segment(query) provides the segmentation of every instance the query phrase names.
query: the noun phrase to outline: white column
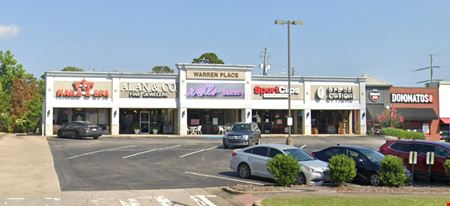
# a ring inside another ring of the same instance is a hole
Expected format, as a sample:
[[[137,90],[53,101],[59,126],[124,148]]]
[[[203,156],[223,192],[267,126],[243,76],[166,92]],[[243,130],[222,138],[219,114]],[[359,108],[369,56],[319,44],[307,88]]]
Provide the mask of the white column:
[[[53,108],[49,107],[46,107],[44,111],[46,113],[42,114],[45,115],[45,135],[48,136],[55,135],[57,134],[53,134]]]
[[[367,126],[366,117],[367,119],[366,109],[362,110],[360,110],[360,135],[366,135],[367,133]]]
[[[179,121],[178,122],[178,127],[179,135],[187,135],[188,127],[187,110],[187,108],[179,108],[178,111],[178,115],[177,117]]]
[[[118,78],[113,78],[112,81],[112,92],[111,90],[112,98],[112,103],[113,107],[111,109],[111,135],[119,135],[120,123],[120,109],[117,105],[119,104],[120,92],[120,79]]]
[[[113,107],[111,110],[111,118],[112,116],[111,123],[111,135],[119,135],[119,125],[120,115],[119,108],[117,107]]]
[[[351,110],[349,111],[348,122],[348,134],[352,134],[353,132],[353,110]]]
[[[302,127],[303,127],[302,130],[303,128],[304,135],[311,135],[311,110],[309,109],[305,109],[304,111]]]
[[[252,122],[252,109],[248,108],[244,109],[242,109],[241,112],[241,119],[242,117],[241,121],[244,122],[248,123]]]

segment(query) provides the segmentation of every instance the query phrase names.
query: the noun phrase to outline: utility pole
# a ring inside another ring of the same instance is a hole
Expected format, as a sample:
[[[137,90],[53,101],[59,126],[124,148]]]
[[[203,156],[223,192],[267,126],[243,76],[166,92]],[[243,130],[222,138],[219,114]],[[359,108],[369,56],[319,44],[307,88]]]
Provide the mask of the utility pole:
[[[430,80],[425,80],[417,82],[415,83],[417,84],[429,82],[431,84],[433,81],[433,69],[436,68],[440,68],[440,66],[433,66],[433,54],[431,54],[430,57],[430,65],[431,66],[418,69],[412,71],[416,72],[419,71],[426,70],[430,69]]]
[[[263,70],[263,74],[264,76],[268,75],[268,70],[270,70],[270,64],[268,62],[269,57],[267,48],[264,48],[263,54],[262,58],[263,56],[263,62],[264,63],[260,64],[260,68]]]

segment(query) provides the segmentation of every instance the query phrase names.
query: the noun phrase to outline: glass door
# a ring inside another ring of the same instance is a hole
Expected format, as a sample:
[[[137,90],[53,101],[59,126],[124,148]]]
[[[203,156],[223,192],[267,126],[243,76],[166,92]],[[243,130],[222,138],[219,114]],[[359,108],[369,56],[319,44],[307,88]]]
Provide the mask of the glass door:
[[[147,134],[149,133],[150,123],[150,112],[148,111],[140,111],[140,125],[141,133],[147,133]]]

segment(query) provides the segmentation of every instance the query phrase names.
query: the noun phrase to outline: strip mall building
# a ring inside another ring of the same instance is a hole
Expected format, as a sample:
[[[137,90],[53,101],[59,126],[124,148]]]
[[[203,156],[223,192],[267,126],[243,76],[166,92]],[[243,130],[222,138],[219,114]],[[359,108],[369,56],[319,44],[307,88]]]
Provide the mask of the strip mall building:
[[[288,97],[287,78],[272,76],[251,76],[253,66],[245,65],[177,64],[178,74],[148,74],[105,72],[46,72],[46,94],[43,126],[45,135],[54,135],[59,126],[67,122],[80,120],[94,123],[102,126],[106,134],[116,135],[134,133],[133,128],[140,127],[140,134],[170,134],[187,135],[190,126],[201,126],[202,134],[218,134],[221,127],[225,127],[237,121],[258,123],[263,134],[287,134]],[[291,105],[293,121],[293,133],[306,135],[327,134],[366,134],[366,86],[364,77],[293,77],[291,81]]]

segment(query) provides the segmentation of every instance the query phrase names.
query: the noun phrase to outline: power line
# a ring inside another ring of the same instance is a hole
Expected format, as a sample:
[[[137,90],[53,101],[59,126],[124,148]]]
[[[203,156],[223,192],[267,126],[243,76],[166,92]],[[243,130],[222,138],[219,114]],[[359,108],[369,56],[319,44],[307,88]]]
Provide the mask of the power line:
[[[426,67],[414,70],[412,71],[415,72],[425,70],[430,70],[430,80],[425,80],[417,82],[415,83],[417,84],[429,82],[432,83],[433,81],[433,69],[436,68],[440,68],[440,66],[434,66],[433,63],[433,54],[431,54],[430,57],[430,66],[428,67]]]

